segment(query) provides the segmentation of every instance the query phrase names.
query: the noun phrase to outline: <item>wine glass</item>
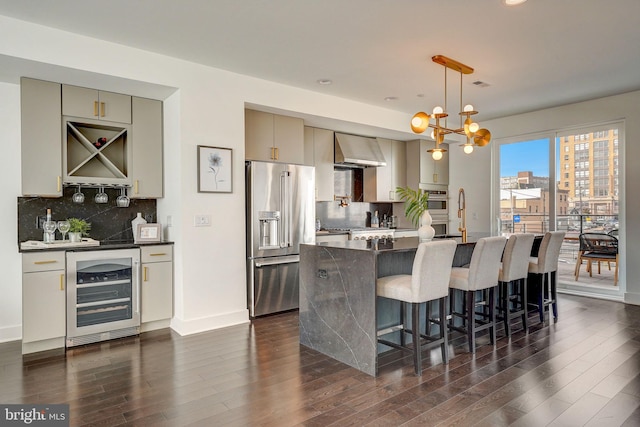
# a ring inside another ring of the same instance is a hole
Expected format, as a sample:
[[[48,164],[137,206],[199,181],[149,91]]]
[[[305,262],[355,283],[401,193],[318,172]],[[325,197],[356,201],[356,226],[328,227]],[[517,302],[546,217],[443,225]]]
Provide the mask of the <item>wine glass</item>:
[[[104,192],[104,187],[100,187],[99,191],[95,196],[94,200],[96,203],[103,204],[108,202],[108,197],[107,193]]]
[[[117,206],[120,207],[125,208],[129,206],[130,202],[129,198],[126,194],[126,187],[123,186],[121,189],[121,194],[117,197],[116,202]]]
[[[66,235],[70,228],[70,224],[69,221],[65,220],[60,220],[62,221],[58,221],[57,225],[58,229],[62,234],[62,240],[65,241],[66,239]]]
[[[54,221],[48,220],[50,221],[45,221],[43,224],[43,228],[46,234],[45,235],[45,243],[51,243],[55,241],[55,232],[57,228],[57,223]]]
[[[81,191],[81,186],[78,186],[77,191],[73,194],[72,199],[73,202],[75,203],[82,204],[84,201],[85,197],[83,193]]]

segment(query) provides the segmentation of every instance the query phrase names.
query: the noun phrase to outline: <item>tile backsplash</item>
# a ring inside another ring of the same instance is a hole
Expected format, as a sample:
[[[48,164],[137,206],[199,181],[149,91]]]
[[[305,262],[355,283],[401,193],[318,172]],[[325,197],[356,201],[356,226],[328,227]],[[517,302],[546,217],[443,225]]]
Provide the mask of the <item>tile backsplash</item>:
[[[116,207],[115,201],[120,193],[120,189],[110,188],[104,188],[110,200],[105,204],[94,203],[94,196],[99,190],[95,188],[82,188],[86,200],[81,204],[72,203],[72,195],[76,191],[75,187],[64,188],[63,197],[57,198],[31,197],[17,197],[18,221],[18,243],[28,240],[36,240],[41,241],[43,237],[43,230],[38,227],[38,217],[45,217],[47,209],[51,209],[52,219],[57,221],[73,217],[84,219],[93,225],[88,236],[99,241],[128,242],[134,241],[130,223],[139,211],[149,223],[157,222],[156,199],[131,199],[129,207],[125,208]],[[56,230],[56,239],[61,239],[60,233]]]

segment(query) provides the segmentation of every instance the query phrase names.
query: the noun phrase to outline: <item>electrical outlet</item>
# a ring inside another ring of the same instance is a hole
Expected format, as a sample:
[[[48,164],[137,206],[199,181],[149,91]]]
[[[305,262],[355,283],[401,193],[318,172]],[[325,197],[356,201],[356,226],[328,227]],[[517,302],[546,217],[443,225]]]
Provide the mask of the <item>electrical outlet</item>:
[[[211,226],[211,215],[195,215],[194,218],[194,226],[199,227]]]

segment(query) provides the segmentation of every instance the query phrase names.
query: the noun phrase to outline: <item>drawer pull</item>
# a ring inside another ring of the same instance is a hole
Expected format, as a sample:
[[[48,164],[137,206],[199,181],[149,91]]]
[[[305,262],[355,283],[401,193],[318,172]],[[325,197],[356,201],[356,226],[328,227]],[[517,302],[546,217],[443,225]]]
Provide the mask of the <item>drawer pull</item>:
[[[47,264],[57,263],[57,261],[55,260],[46,260],[42,261],[34,261],[34,264],[38,265]]]
[[[103,117],[105,117],[105,103],[103,102],[100,103],[101,111],[100,116]]]
[[[94,101],[94,116],[98,117],[98,101]]]
[[[153,253],[149,254],[149,256],[164,256],[168,254],[165,253]]]

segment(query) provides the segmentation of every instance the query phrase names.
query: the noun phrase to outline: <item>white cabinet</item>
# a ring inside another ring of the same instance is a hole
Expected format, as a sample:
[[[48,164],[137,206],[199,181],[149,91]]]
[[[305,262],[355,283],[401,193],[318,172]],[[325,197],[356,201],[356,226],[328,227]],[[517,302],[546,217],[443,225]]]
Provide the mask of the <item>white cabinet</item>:
[[[55,252],[27,253],[22,254],[22,283],[23,291],[22,324],[23,328],[22,347],[23,354],[65,347],[66,323],[65,259],[65,251],[57,251]]]
[[[427,150],[434,148],[436,142],[425,140],[414,140],[406,142],[406,182],[412,188],[417,188],[418,184],[439,185],[448,185],[449,181],[449,155],[448,151],[443,153],[442,159],[435,161]],[[449,149],[448,144],[441,144],[442,148]]]
[[[131,96],[81,87],[66,85],[62,85],[62,114],[66,116],[71,116],[79,118],[84,118],[131,124]]]
[[[245,110],[245,159],[250,160],[275,161],[274,162],[304,164],[304,124],[302,119],[251,110]]]
[[[58,197],[62,195],[61,106],[61,84],[26,78],[21,78],[21,167],[22,195],[32,196]]]
[[[377,140],[387,164],[385,167],[373,167],[365,168],[364,173],[364,202],[390,202],[399,201],[396,191],[396,187],[402,187],[406,185],[406,151],[404,142],[387,139],[378,138]]]
[[[316,186],[315,193],[315,197],[316,201],[334,201],[334,132],[329,130],[309,127],[304,127],[304,144],[305,164],[311,166],[315,166],[315,182]]]
[[[146,331],[168,326],[173,314],[173,247],[169,245],[141,246],[141,265],[142,269],[141,292],[141,329]]]
[[[162,101],[132,97],[132,135],[134,142],[132,146],[132,191],[128,194],[132,198],[163,198],[163,141],[162,122],[163,118]]]

